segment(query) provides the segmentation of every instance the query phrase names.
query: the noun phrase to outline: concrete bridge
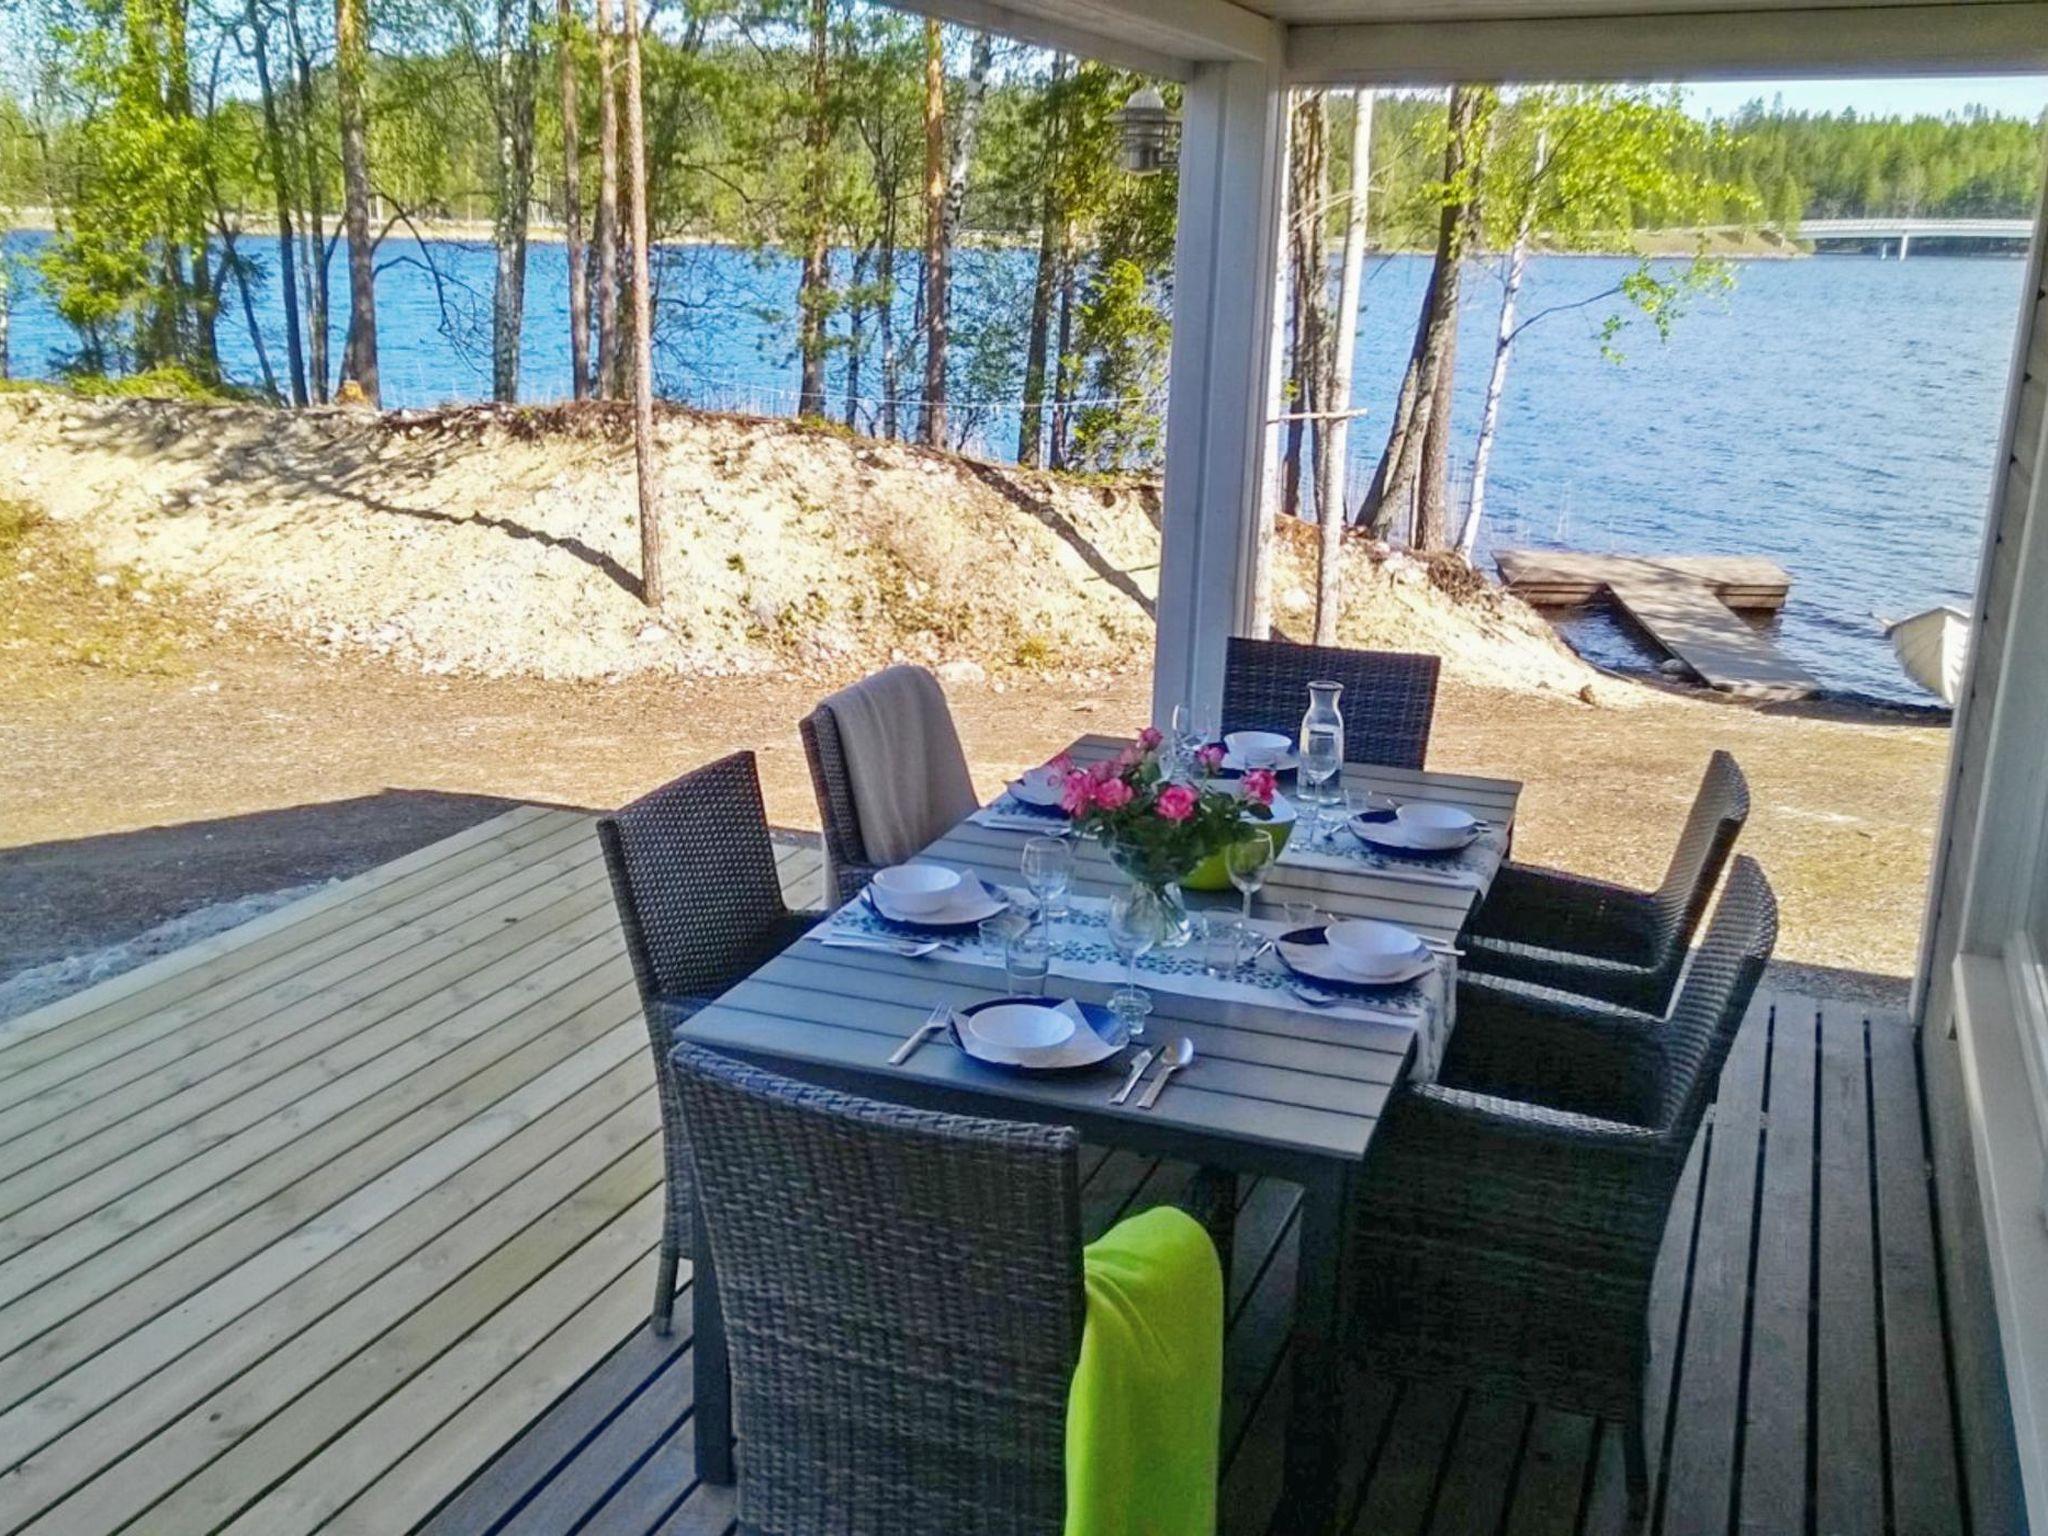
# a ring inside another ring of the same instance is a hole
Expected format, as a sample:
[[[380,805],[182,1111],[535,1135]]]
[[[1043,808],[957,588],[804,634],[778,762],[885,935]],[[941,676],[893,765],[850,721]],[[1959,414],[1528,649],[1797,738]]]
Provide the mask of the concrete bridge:
[[[1894,217],[1804,220],[1797,228],[1797,238],[1818,248],[1833,245],[1876,246],[1877,254],[1905,259],[1915,238],[2011,244],[2023,250],[2034,229],[2030,218],[1936,218]]]

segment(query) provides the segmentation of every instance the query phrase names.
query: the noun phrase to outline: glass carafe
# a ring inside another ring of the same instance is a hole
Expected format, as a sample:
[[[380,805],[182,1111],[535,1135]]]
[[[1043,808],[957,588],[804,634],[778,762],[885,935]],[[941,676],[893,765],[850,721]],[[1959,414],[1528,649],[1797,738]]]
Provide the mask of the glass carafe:
[[[1328,680],[1309,682],[1310,705],[1303,718],[1300,733],[1300,787],[1303,799],[1318,809],[1342,798],[1341,775],[1344,753],[1344,725],[1338,702],[1342,692],[1342,684]]]

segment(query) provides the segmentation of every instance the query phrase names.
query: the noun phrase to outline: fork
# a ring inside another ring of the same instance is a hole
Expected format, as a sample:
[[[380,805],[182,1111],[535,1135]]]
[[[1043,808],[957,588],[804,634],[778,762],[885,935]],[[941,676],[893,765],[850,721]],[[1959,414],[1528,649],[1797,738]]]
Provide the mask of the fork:
[[[924,1024],[898,1046],[888,1059],[890,1065],[901,1065],[934,1033],[946,1027],[950,1020],[950,1009],[942,1004],[934,1007]]]

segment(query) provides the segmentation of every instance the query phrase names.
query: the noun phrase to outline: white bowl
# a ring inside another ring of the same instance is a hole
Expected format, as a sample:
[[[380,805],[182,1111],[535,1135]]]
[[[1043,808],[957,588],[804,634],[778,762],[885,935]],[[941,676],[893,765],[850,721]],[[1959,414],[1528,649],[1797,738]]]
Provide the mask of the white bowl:
[[[957,871],[934,864],[912,863],[881,869],[873,878],[873,883],[899,911],[912,915],[933,913],[944,907],[962,883],[962,877]]]
[[[1025,772],[1009,783],[1008,789],[1017,799],[1025,804],[1042,807],[1058,806],[1062,801],[1065,785],[1065,775],[1049,764]]]
[[[1396,811],[1395,819],[1412,841],[1421,846],[1449,848],[1469,842],[1476,832],[1476,820],[1467,812],[1454,806],[1411,802],[1402,804]]]
[[[1049,1006],[1017,1002],[996,1004],[973,1013],[967,1019],[968,1028],[977,1038],[993,1046],[1009,1050],[1045,1050],[1062,1044],[1074,1034],[1075,1022],[1070,1014]]]
[[[1396,975],[1412,964],[1423,945],[1419,937],[1411,931],[1394,924],[1369,919],[1353,919],[1330,924],[1326,931],[1327,943],[1339,967],[1350,974],[1365,979],[1374,979]]]
[[[1278,733],[1266,731],[1239,731],[1227,733],[1223,743],[1233,759],[1249,768],[1270,767],[1284,759],[1292,743],[1289,738]]]

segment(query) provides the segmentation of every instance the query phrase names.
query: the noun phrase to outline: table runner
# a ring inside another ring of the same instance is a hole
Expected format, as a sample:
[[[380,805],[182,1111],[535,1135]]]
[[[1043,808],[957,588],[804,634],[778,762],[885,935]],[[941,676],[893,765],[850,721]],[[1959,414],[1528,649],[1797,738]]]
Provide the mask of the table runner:
[[[1231,1001],[1337,1018],[1405,1026],[1417,1032],[1417,1048],[1411,1072],[1418,1081],[1432,1080],[1450,1029],[1455,995],[1455,958],[1441,955],[1436,970],[1418,982],[1367,998],[1345,994],[1340,1002],[1324,1006],[1309,1003],[1294,992],[1292,975],[1270,951],[1226,977],[1211,977],[1203,970],[1199,939],[1182,948],[1148,954],[1138,961],[1141,985],[1158,992]],[[1052,924],[1050,973],[1071,979],[1120,985],[1126,980],[1126,964],[1106,938],[1108,899],[1069,894],[1066,914]],[[908,941],[916,936],[878,916],[863,898],[854,899],[809,934],[813,942],[848,934]],[[1002,970],[1003,953],[972,930],[945,933],[945,959]],[[1288,930],[1285,921],[1253,920],[1252,930],[1269,940]],[[1004,894],[1022,910],[1029,911],[1033,899],[1025,893],[1004,888]],[[1304,982],[1318,991],[1334,992],[1316,983]]]
[[[1311,839],[1313,812],[1304,807],[1297,831],[1279,855],[1278,864],[1337,872],[1368,873],[1425,884],[1448,886],[1483,893],[1488,890],[1506,855],[1508,831],[1498,824],[1485,823],[1476,839],[1464,849],[1441,854],[1409,855],[1386,852],[1366,845],[1345,825],[1339,825],[1320,838]]]

